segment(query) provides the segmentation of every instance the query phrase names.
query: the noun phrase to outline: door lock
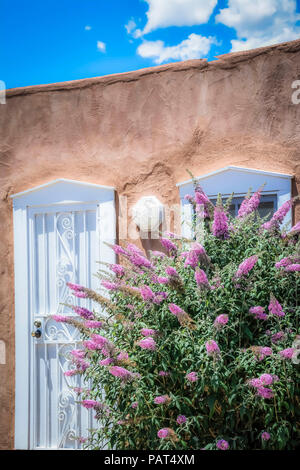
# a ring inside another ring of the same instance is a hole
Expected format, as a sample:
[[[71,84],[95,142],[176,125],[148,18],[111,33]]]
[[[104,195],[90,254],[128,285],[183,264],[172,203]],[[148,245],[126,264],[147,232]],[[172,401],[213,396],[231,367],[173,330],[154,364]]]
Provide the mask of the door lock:
[[[40,329],[36,329],[38,330],[32,332],[31,335],[33,337],[37,338],[37,339],[41,337],[42,334]]]

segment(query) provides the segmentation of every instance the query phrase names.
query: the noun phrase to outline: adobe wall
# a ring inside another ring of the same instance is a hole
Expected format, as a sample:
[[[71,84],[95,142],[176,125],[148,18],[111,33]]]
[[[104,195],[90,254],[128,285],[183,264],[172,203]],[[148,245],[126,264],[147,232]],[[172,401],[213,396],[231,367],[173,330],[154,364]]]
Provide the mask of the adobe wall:
[[[8,196],[60,177],[107,185],[115,186],[119,195],[127,195],[130,207],[141,195],[155,195],[165,204],[179,203],[179,192],[175,184],[190,178],[184,170],[189,169],[197,176],[228,165],[232,165],[295,174],[293,190],[296,195],[300,187],[300,106],[292,103],[292,82],[300,78],[300,40],[292,42],[241,53],[228,54],[209,64],[204,60],[194,60],[151,68],[133,72],[58,84],[21,88],[8,91],[6,105],[0,105],[0,190],[1,194],[0,245],[0,338],[6,342],[7,354],[6,365],[0,365],[0,448],[12,448],[14,429],[14,335],[12,203]],[[300,219],[300,205],[296,209],[296,218]]]

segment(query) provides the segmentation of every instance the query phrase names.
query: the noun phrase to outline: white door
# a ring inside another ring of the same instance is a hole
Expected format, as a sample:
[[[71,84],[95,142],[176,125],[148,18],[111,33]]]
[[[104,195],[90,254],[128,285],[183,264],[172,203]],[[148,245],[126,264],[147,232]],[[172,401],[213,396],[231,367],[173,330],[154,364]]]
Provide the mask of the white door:
[[[27,444],[18,445],[17,437],[18,433],[17,426],[22,418],[17,416],[20,406],[18,385],[21,379],[16,372],[16,447],[36,449],[80,449],[79,437],[88,437],[88,432],[95,424],[92,411],[85,409],[76,402],[81,399],[72,387],[88,388],[88,384],[84,383],[80,375],[69,377],[63,373],[72,368],[70,357],[70,351],[78,346],[79,337],[75,328],[65,323],[58,323],[51,319],[52,314],[73,315],[72,309],[62,304],[76,304],[90,309],[94,307],[88,299],[77,299],[71,295],[66,283],[72,282],[96,289],[100,286],[94,274],[98,268],[97,260],[103,260],[101,237],[101,202],[74,202],[33,206],[27,206],[27,253],[28,283],[27,287],[28,315],[27,336],[28,348],[27,380],[24,384],[28,386],[28,429]],[[40,330],[41,334],[40,338],[32,337],[30,332]],[[16,370],[20,370],[20,362],[24,362],[17,354]],[[16,341],[20,341],[20,335],[16,334]],[[103,258],[112,261],[109,255]],[[16,312],[16,331],[18,325]],[[24,408],[27,404],[22,399]],[[17,350],[21,346],[16,344]]]

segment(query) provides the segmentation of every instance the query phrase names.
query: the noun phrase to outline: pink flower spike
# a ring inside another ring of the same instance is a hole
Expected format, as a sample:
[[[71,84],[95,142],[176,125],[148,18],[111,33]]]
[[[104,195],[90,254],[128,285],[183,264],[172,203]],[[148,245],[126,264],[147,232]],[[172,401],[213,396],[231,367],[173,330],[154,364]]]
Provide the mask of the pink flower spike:
[[[291,264],[288,266],[286,266],[284,270],[287,272],[300,272],[300,264]]]
[[[78,291],[74,291],[73,294],[75,297],[82,298],[86,298],[88,297],[87,293]]]
[[[101,403],[94,400],[84,400],[80,403],[86,408],[88,409],[95,408],[93,409],[101,407],[102,405]]]
[[[214,326],[217,327],[221,327],[227,324],[228,322],[228,315],[222,314],[217,317],[216,318],[214,322]]]
[[[107,289],[108,290],[114,290],[118,289],[118,285],[115,283],[109,281],[103,280],[101,281],[101,285]]]
[[[186,375],[186,379],[190,382],[196,382],[198,380],[198,376],[196,372],[193,371],[191,372]]]
[[[153,291],[148,286],[144,286],[140,288],[139,291],[142,296],[143,300],[153,300],[153,299],[155,295]]]
[[[133,376],[132,372],[131,372],[126,369],[122,367],[116,366],[112,366],[109,370],[110,373],[116,377],[118,377],[125,380],[132,377]]]
[[[141,332],[142,335],[147,337],[148,336],[153,336],[157,334],[157,330],[152,329],[148,328],[143,328],[142,327]]]
[[[88,320],[84,322],[84,326],[87,328],[101,328],[103,326],[103,322],[99,321]]]
[[[268,308],[271,314],[275,315],[276,316],[281,317],[285,316],[285,314],[280,303],[278,301],[274,296],[272,296]]]
[[[169,372],[161,371],[160,370],[158,375],[161,376],[169,376],[170,375]]]
[[[173,303],[171,304],[169,304],[169,309],[172,314],[176,316],[186,315],[185,314],[187,313],[185,311],[175,304]]]
[[[227,441],[225,440],[219,440],[216,445],[219,450],[227,450],[229,447],[229,445]]]
[[[267,432],[263,432],[261,435],[261,439],[265,441],[271,440],[270,439],[271,437],[269,433]]]
[[[157,436],[161,439],[167,438],[170,434],[169,429],[167,428],[163,428],[158,431]]]
[[[273,376],[270,374],[264,373],[266,374],[262,374],[259,379],[263,386],[264,385],[271,385],[273,382]]]
[[[84,290],[84,287],[78,284],[70,283],[72,282],[67,282],[66,285],[71,289],[75,291],[79,291]]]
[[[261,397],[266,399],[273,398],[274,395],[272,390],[268,388],[262,387],[258,387],[257,390],[257,395]]]
[[[113,271],[116,275],[120,277],[124,276],[125,272],[125,270],[123,266],[119,264],[112,264],[110,267],[111,271]]]
[[[76,306],[74,309],[75,313],[84,318],[88,320],[90,320],[94,318],[94,313],[89,310],[85,308]]]
[[[128,356],[129,357],[127,352],[126,352],[123,351],[119,353],[117,357],[117,360],[120,361],[124,361],[128,360]]]
[[[121,254],[123,255],[127,255],[127,252],[120,246],[115,244],[112,248],[116,254],[121,255]]]
[[[210,287],[206,274],[202,269],[196,269],[195,274],[195,279],[197,284],[199,288],[207,288],[209,289]]]
[[[294,355],[295,349],[293,348],[286,348],[286,349],[279,351],[279,355],[284,359],[292,359],[293,355]]]
[[[254,255],[246,259],[240,264],[236,273],[235,276],[236,279],[240,279],[248,275],[249,273],[253,268],[257,262],[258,260],[258,256]]]
[[[250,307],[249,312],[250,313],[254,315],[256,319],[265,320],[269,319],[268,318],[268,315],[264,312],[264,308],[260,306],[253,306],[255,307]]]
[[[206,350],[208,355],[218,355],[220,352],[219,346],[217,344],[214,340],[210,340],[205,343]]]
[[[112,358],[108,358],[110,357],[106,358],[102,360],[99,361],[99,364],[105,366],[112,365],[110,364],[114,363],[114,359]]]
[[[171,277],[178,278],[179,276],[179,275],[176,270],[176,269],[170,266],[167,266],[165,270],[167,275]]]
[[[173,254],[177,252],[177,246],[170,240],[166,238],[161,238],[160,241],[163,247],[171,254]]]
[[[156,344],[155,340],[151,337],[147,337],[147,338],[140,340],[137,344],[143,349],[150,350],[154,351],[156,348]]]
[[[57,322],[67,322],[71,319],[67,316],[59,315],[52,315],[51,318]]]
[[[169,401],[170,401],[170,398],[166,395],[162,396],[159,396],[155,397],[154,402],[156,404],[164,404]]]
[[[182,415],[179,415],[176,420],[176,421],[179,425],[184,424],[187,420],[186,416]]]
[[[214,236],[221,239],[225,239],[229,238],[228,218],[225,212],[221,208],[217,207],[216,207],[214,211],[214,220],[212,226],[212,232]]]

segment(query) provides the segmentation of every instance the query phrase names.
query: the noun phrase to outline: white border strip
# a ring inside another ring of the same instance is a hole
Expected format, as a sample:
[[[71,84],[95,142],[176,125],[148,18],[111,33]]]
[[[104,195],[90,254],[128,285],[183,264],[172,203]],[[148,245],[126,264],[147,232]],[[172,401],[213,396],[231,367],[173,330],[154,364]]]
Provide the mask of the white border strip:
[[[205,178],[230,170],[242,171],[252,173],[269,175],[270,176],[279,177],[287,179],[291,179],[295,176],[291,174],[286,174],[255,169],[246,168],[246,167],[231,166],[227,166],[222,168],[206,174],[194,178],[197,180],[205,179]],[[190,179],[183,182],[177,183],[175,186],[180,187],[184,185],[192,183],[193,179]]]

